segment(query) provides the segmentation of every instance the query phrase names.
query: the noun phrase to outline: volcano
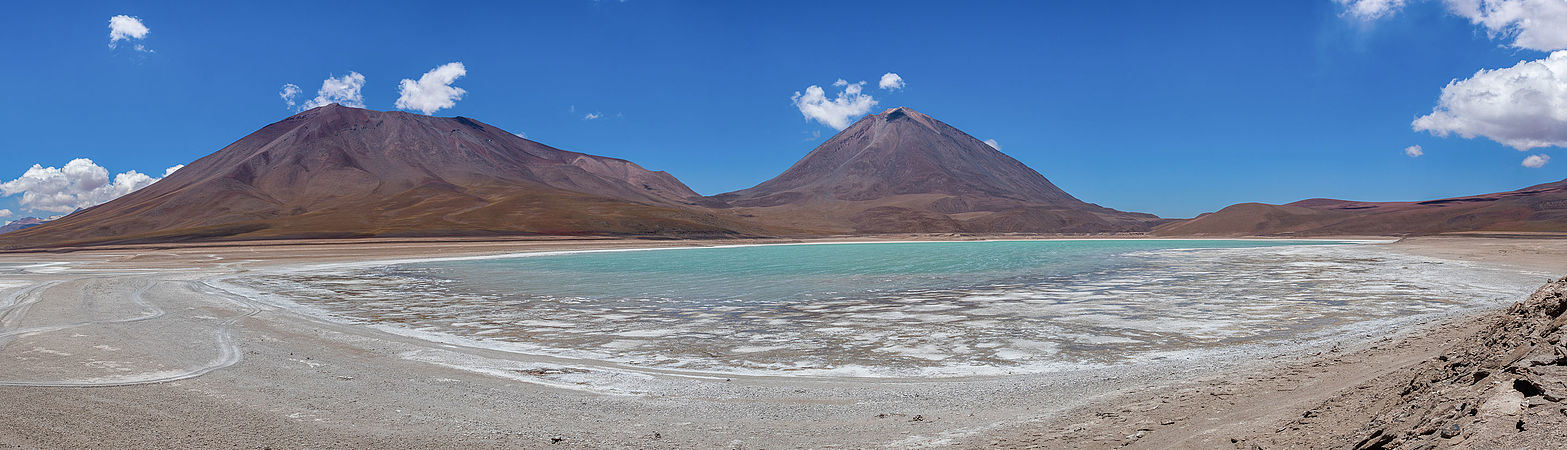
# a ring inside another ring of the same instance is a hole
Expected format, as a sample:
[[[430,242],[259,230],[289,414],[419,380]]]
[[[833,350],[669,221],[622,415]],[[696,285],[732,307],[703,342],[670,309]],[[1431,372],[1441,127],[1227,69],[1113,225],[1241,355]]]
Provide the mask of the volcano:
[[[822,144],[777,177],[751,188],[707,198],[706,206],[731,209],[743,216],[753,216],[768,224],[819,233],[975,232],[980,233],[1098,233],[1146,231],[1163,220],[1153,215],[1123,212],[1081,201],[1057,187],[1038,172],[960,130],[906,107],[899,107],[865,117]]]
[[[615,235],[730,236],[760,231],[759,227],[693,206],[702,198],[670,174],[646,170],[630,161],[559,150],[466,117],[440,118],[400,112],[378,112],[333,104],[305,111],[261,129],[139,191],[37,227],[6,234],[0,245],[8,248],[65,245],[255,239],[389,236]]]

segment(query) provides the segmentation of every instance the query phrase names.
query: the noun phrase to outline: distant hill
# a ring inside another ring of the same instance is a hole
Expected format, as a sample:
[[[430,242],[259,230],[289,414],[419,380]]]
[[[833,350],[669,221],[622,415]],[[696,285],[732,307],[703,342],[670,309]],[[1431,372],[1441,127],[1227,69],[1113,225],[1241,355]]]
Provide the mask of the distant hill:
[[[380,112],[334,105],[309,110],[267,126],[137,192],[37,227],[6,234],[0,246],[9,248],[65,245],[206,240],[383,236],[600,235],[727,236],[763,233],[767,228],[694,206],[702,198],[668,173],[650,171],[628,161],[555,149],[466,117],[441,118],[398,112]]]
[[[1310,199],[1283,205],[1252,203],[1238,204],[1188,220],[1171,222],[1157,227],[1153,233],[1160,235],[1201,235],[1224,236],[1257,235],[1425,235],[1451,232],[1484,231],[1556,232],[1567,231],[1567,180],[1507,192],[1415,202],[1363,202],[1328,199]]]
[[[48,222],[45,220],[33,217],[27,217],[13,221],[2,226],[0,226],[0,234],[3,234],[26,229],[38,226]]]
[[[865,117],[825,142],[778,176],[749,189],[709,197],[704,205],[728,209],[769,224],[818,233],[966,232],[1094,233],[1147,231],[1163,220],[1152,215],[1117,211],[1082,201],[1063,191],[1033,169],[960,130],[911,109],[899,107]]]

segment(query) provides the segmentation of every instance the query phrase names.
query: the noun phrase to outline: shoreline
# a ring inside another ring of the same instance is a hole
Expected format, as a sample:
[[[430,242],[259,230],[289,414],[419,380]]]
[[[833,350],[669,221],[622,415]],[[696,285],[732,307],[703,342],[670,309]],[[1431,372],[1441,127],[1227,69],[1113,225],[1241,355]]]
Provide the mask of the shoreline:
[[[711,374],[615,373],[565,358],[543,361],[480,348],[459,348],[347,325],[326,323],[263,304],[251,316],[203,301],[189,283],[217,273],[389,256],[415,251],[476,255],[519,250],[538,251],[569,247],[643,248],[649,241],[531,242],[352,245],[298,247],[119,250],[50,254],[46,258],[68,260],[65,270],[35,275],[60,280],[52,289],[118,289],[108,284],[143,285],[149,301],[167,311],[190,306],[207,312],[174,319],[207,333],[220,332],[222,320],[234,320],[235,348],[245,353],[237,365],[190,378],[114,388],[42,388],[0,387],[0,402],[23,405],[19,416],[0,420],[0,440],[43,446],[70,445],[91,436],[128,444],[231,443],[306,446],[334,442],[416,447],[452,445],[538,446],[555,440],[573,446],[651,447],[724,446],[742,435],[774,438],[739,442],[743,445],[791,446],[966,445],[1009,433],[1011,423],[1040,423],[1043,417],[1116,401],[1123,394],[1065,395],[1072,391],[1119,392],[1160,386],[1182,364],[1154,367],[1113,380],[1093,380],[1098,374],[1085,372],[951,381],[875,380]],[[628,429],[586,430],[568,419],[516,425],[484,413],[549,403],[540,413],[613,421],[639,416]],[[127,334],[125,319],[146,311],[111,311],[97,306],[47,309],[48,302],[34,303],[28,319],[85,311],[110,318],[74,328],[77,334]],[[76,437],[47,431],[85,418],[104,423],[138,423],[189,429],[198,441],[138,434],[134,428],[109,427],[113,434],[86,433]],[[661,392],[662,400],[644,401],[637,395],[568,394],[557,390],[607,381],[630,391]],[[258,420],[248,433],[201,430],[202,421],[247,418]],[[1234,379],[1265,371],[1254,363],[1227,365],[1211,376]],[[150,419],[138,404],[159,404],[171,411],[202,409],[209,418],[173,413]],[[435,399],[472,397],[481,391],[494,395],[479,407],[463,408]],[[128,353],[192,337],[158,336],[159,340],[115,346]],[[265,412],[311,405],[321,415],[308,420]],[[360,411],[307,398],[384,406],[390,410]],[[394,416],[400,411],[423,411],[429,421],[411,425]],[[49,352],[80,354],[55,341],[39,340]],[[212,350],[191,349],[187,360],[212,361]],[[475,371],[439,365],[452,358],[485,370]],[[686,411],[677,422],[648,420],[671,411]],[[1012,392],[1019,397],[1000,399],[989,393],[976,402],[976,392]],[[45,259],[33,254],[0,255],[0,260]],[[0,322],[9,328],[10,306],[0,303]],[[256,387],[274,396],[236,393],[243,386]],[[690,242],[654,242],[665,247],[691,247]],[[73,277],[72,270],[95,274],[89,281]],[[303,427],[303,431],[279,433],[279,427]],[[1476,310],[1454,320],[1490,313]],[[389,377],[383,372],[396,372],[417,377]],[[0,336],[0,343],[26,338]],[[60,414],[77,407],[81,416]],[[1425,323],[1419,330],[1437,328],[1438,323]],[[294,386],[279,385],[285,380],[301,380]],[[26,344],[7,346],[30,352]],[[381,390],[359,387],[374,382]],[[745,416],[743,423],[722,420]],[[44,359],[48,352],[24,356]],[[203,392],[194,398],[181,392]]]

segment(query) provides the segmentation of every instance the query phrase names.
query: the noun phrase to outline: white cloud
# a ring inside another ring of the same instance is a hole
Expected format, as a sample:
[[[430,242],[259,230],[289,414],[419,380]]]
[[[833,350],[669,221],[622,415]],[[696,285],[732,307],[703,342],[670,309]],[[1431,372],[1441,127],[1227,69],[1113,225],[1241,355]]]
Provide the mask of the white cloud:
[[[1482,136],[1519,150],[1553,146],[1567,146],[1567,51],[1559,51],[1542,60],[1523,61],[1512,67],[1492,70],[1481,70],[1469,79],[1452,81],[1442,90],[1438,104],[1431,114],[1417,118],[1412,124],[1414,129],[1445,137],[1454,132],[1467,139]]]
[[[13,215],[14,213],[9,209],[0,209],[0,218],[9,217]]]
[[[815,85],[809,86],[803,94],[797,91],[791,98],[793,103],[807,120],[814,120],[841,130],[848,127],[854,119],[869,112],[878,102],[869,95],[861,93],[866,82],[850,83],[840,79],[835,85],[844,88],[834,99],[828,99],[823,88]]]
[[[330,77],[324,80],[317,96],[300,106],[301,110],[311,109],[336,103],[346,106],[360,108],[364,107],[363,98],[361,91],[365,81],[365,77],[357,72],[350,72],[350,74],[340,77]],[[287,93],[288,87],[294,85],[286,84],[280,94],[282,96]],[[285,97],[285,101],[292,105],[289,98]]]
[[[988,139],[983,142],[986,144],[997,150],[1001,150],[1001,146],[997,140],[993,139]]]
[[[1408,156],[1412,158],[1423,156],[1423,147],[1419,145],[1412,145],[1404,149],[1404,153]]]
[[[582,118],[585,120],[593,120],[598,119],[603,117],[602,113],[595,112],[588,113]]]
[[[302,92],[300,87],[291,83],[288,83],[283,85],[280,90],[279,95],[285,102],[288,108],[294,108],[296,104],[295,98]]]
[[[899,74],[889,72],[883,75],[880,80],[879,85],[881,89],[892,91],[904,88],[906,84]]]
[[[833,84],[833,86],[838,87],[843,87],[849,85],[849,82],[844,79],[840,79],[842,78],[836,80]]]
[[[117,15],[109,18],[110,38],[108,46],[115,49],[120,41],[132,42],[142,40],[149,34],[150,30],[141,22],[139,18],[125,15]],[[152,52],[140,43],[134,43],[134,50],[145,52]]]
[[[1369,21],[1394,14],[1404,6],[1406,0],[1333,0],[1343,8],[1342,15],[1351,16],[1360,20]]]
[[[1467,18],[1474,24],[1483,26],[1493,38],[1502,37],[1512,38],[1512,47],[1544,51],[1567,49],[1567,1],[1559,0],[1443,0],[1453,14]]]
[[[518,137],[526,139],[527,135],[523,132],[514,132],[513,134]]]
[[[86,158],[70,160],[63,168],[45,167],[35,164],[20,177],[0,184],[0,196],[22,195],[18,204],[25,209],[62,213],[67,213],[106,202],[148,186],[159,180],[135,171],[129,171],[110,176],[109,171]],[[180,166],[164,171],[170,174]]]
[[[422,75],[418,81],[407,79],[400,80],[399,97],[395,105],[399,109],[419,111],[427,115],[439,110],[453,107],[456,101],[461,99],[466,91],[450,85],[458,78],[466,75],[465,66],[459,62],[453,62],[437,67]]]
[[[1538,168],[1542,167],[1548,163],[1550,159],[1549,155],[1539,154],[1526,157],[1522,162],[1522,166],[1530,168]]]
[[[186,166],[182,165],[177,165],[166,169],[162,177],[166,177],[181,169]]]
[[[1491,38],[1501,38],[1512,39],[1512,47],[1544,51],[1567,49],[1567,1],[1559,0],[1443,0],[1446,9],[1452,14],[1466,18],[1474,24],[1486,29]],[[1343,7],[1342,15],[1368,22],[1395,14],[1407,4],[1407,0],[1333,0]]]

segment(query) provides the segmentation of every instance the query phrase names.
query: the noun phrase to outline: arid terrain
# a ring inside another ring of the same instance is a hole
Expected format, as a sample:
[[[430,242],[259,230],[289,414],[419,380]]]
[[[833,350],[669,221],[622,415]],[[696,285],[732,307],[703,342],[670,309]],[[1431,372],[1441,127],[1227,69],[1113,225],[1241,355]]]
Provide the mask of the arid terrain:
[[[1138,388],[1098,398],[1094,403],[966,442],[971,447],[1102,448],[1553,448],[1567,428],[1567,407],[1560,393],[1567,385],[1559,369],[1560,324],[1567,323],[1567,279],[1543,280],[1541,290],[1506,310],[1426,324],[1417,329],[1389,330],[1386,337],[1371,343],[1296,356],[1287,360],[1262,362],[1252,370],[1191,379],[1169,385]],[[1391,246],[1418,255],[1513,266],[1560,274],[1567,273],[1567,239],[1537,236],[1529,239],[1468,236],[1410,238]]]
[[[440,255],[476,255],[559,249],[612,248],[750,242],[548,238],[501,241],[446,239],[343,241],[275,241],[242,245],[128,246],[81,251],[16,253],[0,256],[6,280],[0,357],[23,362],[0,368],[0,399],[14,411],[0,419],[0,440],[28,447],[162,446],[318,447],[322,446],[471,447],[716,447],[1027,446],[1105,448],[1125,444],[1154,447],[1349,446],[1379,429],[1403,443],[1432,423],[1445,428],[1444,409],[1418,423],[1399,422],[1387,399],[1401,395],[1443,395],[1425,405],[1480,403],[1508,391],[1488,386],[1442,391],[1443,380],[1473,378],[1472,371],[1445,378],[1427,368],[1442,354],[1471,359],[1493,352],[1473,339],[1478,332],[1519,328],[1511,322],[1544,320],[1536,306],[1517,318],[1502,311],[1389,332],[1385,340],[1267,360],[1165,366],[1116,374],[1084,373],[930,381],[738,376],[717,378],[501,352],[424,341],[351,324],[332,322],[224,292],[223,277],[274,267]],[[1389,246],[1396,251],[1563,273],[1567,239],[1413,238]],[[1525,429],[1551,430],[1556,416],[1536,416],[1554,401],[1543,394],[1522,397],[1536,408],[1491,409],[1460,424],[1463,439],[1498,439],[1495,424],[1525,419]],[[1408,394],[1403,389],[1417,372],[1432,388]],[[1493,380],[1533,374],[1501,369]],[[901,235],[888,239],[938,239],[951,237]],[[1494,344],[1516,347],[1523,337]],[[1557,392],[1540,377],[1541,392]]]

